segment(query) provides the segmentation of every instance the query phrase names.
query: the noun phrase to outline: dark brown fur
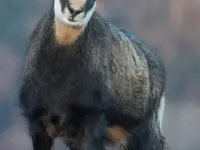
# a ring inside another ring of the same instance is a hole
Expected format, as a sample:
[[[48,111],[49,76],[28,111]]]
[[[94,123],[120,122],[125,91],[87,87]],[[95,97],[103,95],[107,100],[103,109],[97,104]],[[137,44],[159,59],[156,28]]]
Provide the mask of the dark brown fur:
[[[137,40],[127,32],[119,29],[103,20],[97,13],[94,13],[86,28],[74,42],[70,42],[66,45],[60,44],[56,40],[54,18],[53,10],[43,17],[34,31],[30,41],[23,79],[23,83],[20,92],[20,103],[29,124],[29,128],[33,143],[34,150],[50,150],[54,140],[57,137],[62,137],[71,148],[77,150],[103,150],[109,140],[113,145],[120,144],[119,149],[138,150],[163,150],[165,146],[163,137],[160,131],[157,120],[157,112],[162,94],[163,94],[165,81],[165,71],[162,62],[143,44]],[[115,135],[117,125],[120,133]]]

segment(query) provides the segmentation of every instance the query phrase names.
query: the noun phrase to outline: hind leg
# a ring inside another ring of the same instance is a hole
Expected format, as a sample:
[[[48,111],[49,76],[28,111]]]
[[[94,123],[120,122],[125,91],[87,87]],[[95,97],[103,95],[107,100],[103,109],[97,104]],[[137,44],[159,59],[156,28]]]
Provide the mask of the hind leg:
[[[121,126],[117,125],[112,125],[114,126],[107,127],[107,135],[106,133],[107,137],[106,135],[107,140],[111,143],[110,149],[119,150],[124,150],[126,149],[127,141],[127,132],[125,128]],[[109,150],[109,148],[105,149],[107,150],[107,149]]]
[[[121,127],[123,126],[114,125],[109,127],[108,124],[106,116],[104,114],[100,114],[98,115],[92,115],[86,119],[84,128],[83,129],[83,134],[81,142],[79,145],[81,147],[76,148],[76,150],[109,150],[109,146],[108,148],[106,141],[108,140],[112,143],[114,143],[112,148],[110,150],[124,150],[126,149],[127,139],[126,140],[127,134],[125,128]]]
[[[81,141],[79,145],[76,149],[77,150],[104,150],[104,139],[106,132],[106,118],[104,114],[101,114],[97,115],[92,115],[87,118],[84,123],[84,127],[82,128],[82,132],[83,136],[81,137]]]
[[[40,121],[41,120],[36,120],[34,121],[29,123],[29,130],[31,135],[33,147],[33,150],[51,150],[52,144],[53,146],[53,141],[51,137],[50,138],[46,131],[45,127],[43,125]]]

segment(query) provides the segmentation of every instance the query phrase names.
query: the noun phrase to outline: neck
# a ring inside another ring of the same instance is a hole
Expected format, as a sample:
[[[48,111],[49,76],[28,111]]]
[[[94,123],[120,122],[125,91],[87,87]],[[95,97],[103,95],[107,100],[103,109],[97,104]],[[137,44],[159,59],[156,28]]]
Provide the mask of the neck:
[[[55,19],[54,24],[55,35],[57,44],[63,45],[67,45],[71,44],[76,41],[82,32],[84,31],[85,27],[85,26],[80,27],[76,28],[78,27],[69,26],[60,21]]]

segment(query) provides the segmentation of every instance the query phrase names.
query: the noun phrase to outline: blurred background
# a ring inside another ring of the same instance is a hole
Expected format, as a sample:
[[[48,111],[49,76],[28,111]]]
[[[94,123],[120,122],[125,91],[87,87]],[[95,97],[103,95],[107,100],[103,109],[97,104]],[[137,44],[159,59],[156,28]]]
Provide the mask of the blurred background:
[[[166,95],[167,97],[164,120],[164,133],[171,150],[200,150],[200,64],[200,0],[97,0],[97,11],[107,19],[118,26],[126,28],[130,30],[139,38],[145,41],[163,60],[166,66],[168,72],[167,77]],[[26,150],[31,149],[31,142],[26,129],[26,125],[23,119],[20,115],[17,105],[17,79],[24,56],[28,38],[37,22],[41,17],[50,7],[52,0],[0,0],[0,150]],[[60,143],[56,144],[61,150],[64,149]]]

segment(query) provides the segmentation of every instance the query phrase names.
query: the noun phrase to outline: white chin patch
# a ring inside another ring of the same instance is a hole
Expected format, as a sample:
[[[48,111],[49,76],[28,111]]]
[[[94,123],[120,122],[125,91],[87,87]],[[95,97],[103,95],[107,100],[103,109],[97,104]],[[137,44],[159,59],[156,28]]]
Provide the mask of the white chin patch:
[[[86,15],[85,16],[85,12],[83,12],[74,17],[74,20],[72,21],[69,20],[70,16],[70,13],[67,7],[64,9],[64,13],[63,14],[60,0],[54,0],[54,8],[55,20],[58,20],[62,22],[67,25],[74,26],[83,26],[87,24],[92,15],[95,10],[96,5],[96,1],[94,4],[92,8],[88,11]]]

